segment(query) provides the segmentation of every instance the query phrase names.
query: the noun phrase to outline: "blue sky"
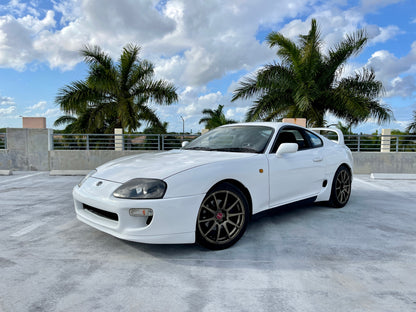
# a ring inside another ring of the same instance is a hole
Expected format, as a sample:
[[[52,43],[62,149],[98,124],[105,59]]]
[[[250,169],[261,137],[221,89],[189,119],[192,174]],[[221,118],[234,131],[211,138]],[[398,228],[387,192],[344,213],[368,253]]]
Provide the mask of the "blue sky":
[[[182,131],[182,115],[185,119],[185,130],[196,132],[203,128],[198,122],[205,107],[214,109],[221,103],[224,107],[227,117],[242,121],[251,101],[230,102],[233,90],[238,86],[238,81],[270,62],[278,60],[273,49],[267,47],[264,38],[271,31],[278,31],[293,39],[309,30],[311,18],[317,18],[327,48],[339,41],[348,33],[365,27],[370,38],[369,44],[360,55],[352,59],[344,69],[343,75],[349,75],[364,67],[371,67],[375,70],[377,78],[383,82],[386,92],[381,101],[392,108],[395,118],[390,124],[380,125],[371,120],[357,127],[355,131],[369,133],[382,128],[404,129],[409,122],[416,107],[416,0],[298,0],[294,1],[278,0],[121,0],[55,0],[51,1],[41,0],[0,0],[0,127],[21,127],[21,117],[45,116],[49,128],[62,113],[54,101],[59,89],[73,81],[85,79],[87,69],[78,52],[82,46],[98,44],[116,59],[123,46],[131,42],[142,46],[141,57],[154,62],[156,76],[170,81],[177,85],[180,101],[168,107],[157,107],[157,113],[161,119],[169,122],[169,131]],[[337,121],[333,116],[327,116],[327,122],[332,123]]]

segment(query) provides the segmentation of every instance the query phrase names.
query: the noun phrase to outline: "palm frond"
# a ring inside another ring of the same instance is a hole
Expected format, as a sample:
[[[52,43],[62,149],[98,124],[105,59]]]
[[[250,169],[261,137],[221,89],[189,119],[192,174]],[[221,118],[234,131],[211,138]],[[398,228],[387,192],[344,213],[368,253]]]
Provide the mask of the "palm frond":
[[[136,86],[132,90],[132,95],[136,96],[139,95],[146,97],[151,100],[158,104],[163,105],[170,105],[178,100],[178,96],[176,92],[176,87],[172,84],[166,81],[162,80],[157,80],[155,81],[145,81]]]
[[[238,99],[247,99],[255,95],[259,92],[259,90],[257,86],[257,79],[254,77],[247,77],[243,80],[239,82],[240,86],[233,92],[233,96],[231,100],[232,102],[237,100]]]
[[[133,74],[133,68],[135,64],[138,60],[138,56],[140,51],[140,47],[136,45],[131,44],[127,44],[123,49],[118,65],[119,70],[118,71],[120,75],[120,84],[123,86],[127,86],[129,80],[131,75]]]
[[[278,46],[277,55],[281,57],[284,63],[285,63],[289,66],[294,66],[292,67],[297,68],[300,62],[301,55],[301,51],[299,47],[291,40],[285,37],[282,33],[272,32],[265,38],[268,42],[270,47]]]
[[[416,133],[416,111],[414,111],[413,114],[413,120],[406,128],[406,132],[411,133]]]
[[[56,119],[53,125],[55,127],[59,127],[59,126],[75,122],[77,119],[76,117],[69,115],[62,115],[64,116],[60,116],[57,120]]]
[[[109,69],[113,66],[113,62],[110,56],[104,52],[102,50],[99,46],[93,45],[95,46],[90,46],[86,45],[81,51],[81,55],[84,57],[84,60],[87,64],[92,65],[99,65],[107,69]]]

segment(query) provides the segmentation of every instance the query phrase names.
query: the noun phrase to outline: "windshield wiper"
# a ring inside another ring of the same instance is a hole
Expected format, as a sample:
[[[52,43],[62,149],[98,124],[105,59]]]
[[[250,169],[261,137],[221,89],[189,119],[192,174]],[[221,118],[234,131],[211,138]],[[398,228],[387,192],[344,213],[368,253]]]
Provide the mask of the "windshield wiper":
[[[183,149],[188,150],[198,150],[211,151],[212,149],[205,147],[193,147],[187,148],[187,147]]]
[[[211,149],[217,151],[235,152],[253,153],[260,153],[257,150],[249,148],[243,147],[245,148],[239,147],[233,147],[229,148],[223,148]]]

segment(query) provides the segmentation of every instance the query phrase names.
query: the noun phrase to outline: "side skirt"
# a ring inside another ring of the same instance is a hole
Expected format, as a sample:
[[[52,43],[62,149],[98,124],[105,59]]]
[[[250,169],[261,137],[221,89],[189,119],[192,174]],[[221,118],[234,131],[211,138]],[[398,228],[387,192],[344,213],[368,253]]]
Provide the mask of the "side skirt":
[[[276,213],[277,211],[281,211],[294,209],[306,206],[310,206],[314,204],[318,196],[314,196],[309,198],[298,201],[292,203],[279,206],[264,210],[253,215],[252,218],[254,220]]]

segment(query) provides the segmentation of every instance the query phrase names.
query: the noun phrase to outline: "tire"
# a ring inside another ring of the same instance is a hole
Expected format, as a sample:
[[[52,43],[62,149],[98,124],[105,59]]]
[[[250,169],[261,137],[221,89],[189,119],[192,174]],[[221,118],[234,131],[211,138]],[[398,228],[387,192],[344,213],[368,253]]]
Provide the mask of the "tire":
[[[335,208],[340,208],[344,207],[347,203],[349,199],[351,192],[351,188],[352,176],[350,171],[348,167],[342,164],[337,170],[334,176],[329,203],[329,205]]]
[[[201,245],[212,250],[219,250],[228,248],[237,242],[243,235],[246,229],[249,218],[249,207],[247,199],[240,189],[229,183],[221,183],[214,187],[205,197],[200,206],[197,218],[196,231],[196,241]]]

